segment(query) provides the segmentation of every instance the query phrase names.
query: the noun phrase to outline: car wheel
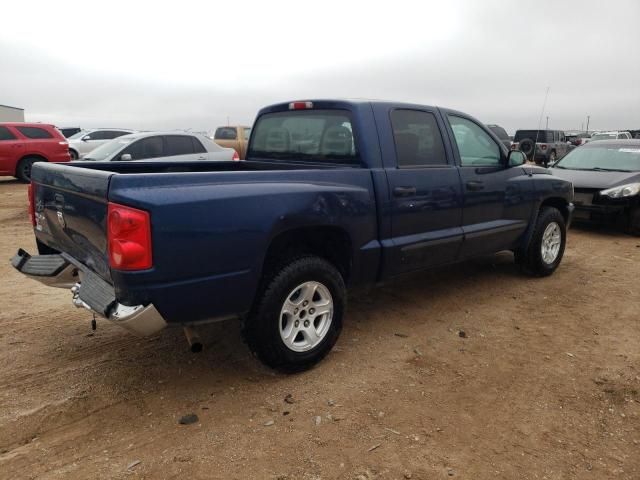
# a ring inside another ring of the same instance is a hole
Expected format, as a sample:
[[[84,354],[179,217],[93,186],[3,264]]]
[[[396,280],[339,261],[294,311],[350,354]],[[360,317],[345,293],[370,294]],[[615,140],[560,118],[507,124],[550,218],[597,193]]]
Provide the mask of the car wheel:
[[[337,340],[342,328],[342,318],[346,302],[346,289],[342,276],[332,264],[321,258],[313,256],[304,256],[291,261],[275,272],[258,295],[253,307],[246,319],[243,329],[243,335],[250,349],[264,363],[272,368],[287,372],[301,371],[309,368],[325,357]]]
[[[33,164],[41,160],[37,158],[33,157],[26,157],[21,160],[18,164],[16,170],[16,178],[23,182],[28,183],[31,181],[31,172]]]
[[[522,251],[516,252],[516,261],[521,265],[523,270],[527,273],[538,276],[547,276],[552,274],[557,268],[561,262],[564,253],[566,242],[566,226],[564,218],[560,211],[553,207],[543,207],[540,212],[536,221],[533,233],[526,248]]]
[[[631,209],[629,213],[628,232],[629,233],[636,236],[640,236],[640,206],[636,206]]]
[[[78,153],[74,150],[70,149],[69,152],[72,162],[74,160],[77,160],[79,157]]]

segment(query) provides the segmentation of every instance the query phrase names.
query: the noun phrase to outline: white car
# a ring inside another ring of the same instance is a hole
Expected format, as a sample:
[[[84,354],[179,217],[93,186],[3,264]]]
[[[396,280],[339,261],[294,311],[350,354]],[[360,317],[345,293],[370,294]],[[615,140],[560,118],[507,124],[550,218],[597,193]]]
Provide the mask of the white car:
[[[72,160],[83,158],[87,154],[98,147],[116,138],[136,132],[134,130],[124,129],[93,129],[91,130],[83,130],[73,135],[67,139],[69,143],[69,151]]]
[[[604,132],[593,133],[590,139],[592,141],[606,140],[627,139],[632,139],[630,132],[626,131],[608,131]]]
[[[239,156],[234,149],[221,147],[203,135],[185,132],[175,131],[171,132],[145,132],[126,135],[115,139],[99,147],[82,159],[86,161],[121,161],[144,160],[179,160],[183,161],[206,160],[239,160]]]

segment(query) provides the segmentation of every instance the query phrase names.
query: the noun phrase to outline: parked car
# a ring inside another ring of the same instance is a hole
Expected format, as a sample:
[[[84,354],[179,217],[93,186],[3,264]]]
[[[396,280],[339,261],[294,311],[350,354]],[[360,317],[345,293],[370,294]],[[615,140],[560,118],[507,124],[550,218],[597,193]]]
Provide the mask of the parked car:
[[[565,131],[565,137],[566,141],[571,143],[575,147],[580,146],[590,141],[591,136],[589,133],[580,131]]]
[[[572,182],[575,190],[575,220],[623,224],[630,233],[640,236],[640,140],[626,140],[592,141],[558,161],[551,170],[554,175]]]
[[[95,149],[111,140],[134,132],[133,130],[121,129],[92,129],[79,132],[69,138],[69,152],[73,160],[80,159]]]
[[[62,133],[65,138],[68,138],[82,131],[83,130],[79,127],[61,127],[57,129]]]
[[[506,131],[501,126],[493,124],[488,124],[487,126],[500,140],[507,148],[511,148],[512,143],[511,138]]]
[[[238,156],[234,149],[221,147],[202,135],[192,133],[171,131],[173,132],[147,132],[131,134],[119,137],[99,147],[84,157],[83,161],[115,161],[148,160],[152,159],[159,160],[187,161],[194,160],[239,160]]]
[[[244,160],[246,156],[246,153],[249,140],[251,127],[245,126],[226,126],[224,127],[218,127],[214,134],[214,140],[219,146],[230,148],[234,148],[238,154],[240,159]]]
[[[68,143],[64,137],[54,126],[40,123],[17,123],[1,122],[0,127],[0,176],[13,176],[25,182],[30,182],[32,164],[36,162],[68,162],[70,158],[68,148]]]
[[[591,136],[591,141],[611,140],[622,139],[622,140],[627,139],[632,139],[630,132],[622,131],[609,131],[605,132],[601,132],[595,133]]]
[[[291,372],[309,367],[329,353],[341,330],[348,287],[375,285],[403,274],[503,250],[514,250],[516,262],[526,271],[541,276],[553,274],[561,262],[572,211],[572,184],[537,166],[525,165],[523,152],[506,149],[482,123],[463,113],[437,107],[385,102],[322,100],[278,104],[260,110],[253,128],[246,162],[74,162],[69,166],[35,165],[31,195],[31,212],[39,253],[36,257],[20,249],[12,262],[16,269],[51,286],[72,287],[73,302],[139,334],[151,334],[168,325],[188,326],[189,339],[196,324],[238,316],[243,319],[243,334],[250,347],[266,365]]]
[[[534,163],[547,165],[556,161],[566,155],[569,149],[565,137],[564,132],[556,130],[517,130],[514,138],[513,149],[519,149],[526,155],[529,160],[536,161]]]

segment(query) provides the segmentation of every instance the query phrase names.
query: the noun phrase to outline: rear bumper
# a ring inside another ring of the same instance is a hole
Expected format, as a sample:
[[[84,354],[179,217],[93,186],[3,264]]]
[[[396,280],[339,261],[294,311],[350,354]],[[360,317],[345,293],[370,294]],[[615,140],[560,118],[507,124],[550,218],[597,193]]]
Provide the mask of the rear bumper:
[[[63,288],[70,288],[73,296],[72,302],[77,307],[83,307],[130,331],[136,335],[145,336],[151,335],[165,328],[168,323],[157,310],[153,304],[129,306],[121,304],[116,301],[114,288],[91,271],[71,261],[61,254],[31,256],[25,251],[20,249],[11,261],[12,265],[23,274],[48,286]]]

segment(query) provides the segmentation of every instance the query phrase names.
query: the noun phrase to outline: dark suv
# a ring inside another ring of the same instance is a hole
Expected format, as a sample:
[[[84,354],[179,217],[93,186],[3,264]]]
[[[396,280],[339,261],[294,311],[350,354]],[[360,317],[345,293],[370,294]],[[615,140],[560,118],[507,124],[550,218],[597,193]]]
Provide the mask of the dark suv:
[[[526,155],[529,160],[533,160],[538,164],[544,164],[546,167],[549,163],[553,163],[567,154],[569,149],[565,135],[563,131],[553,130],[517,130],[515,134],[512,149],[519,149]]]
[[[507,148],[511,148],[512,143],[511,139],[503,127],[493,124],[488,124],[487,126],[500,140]]]

